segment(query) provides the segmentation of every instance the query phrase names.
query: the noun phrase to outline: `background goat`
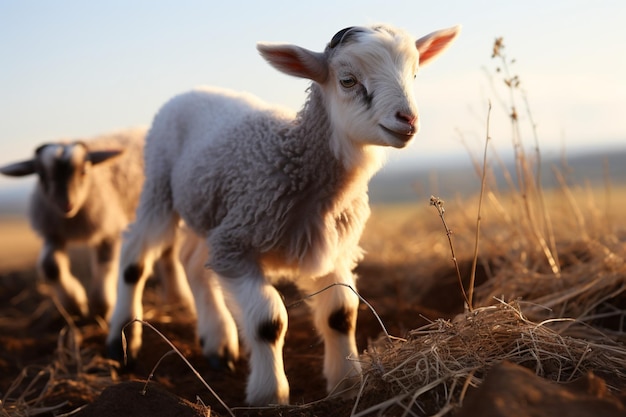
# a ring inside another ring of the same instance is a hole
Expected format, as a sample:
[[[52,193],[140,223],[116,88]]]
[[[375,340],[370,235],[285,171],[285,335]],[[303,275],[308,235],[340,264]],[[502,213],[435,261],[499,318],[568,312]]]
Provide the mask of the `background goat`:
[[[66,309],[72,313],[99,315],[108,319],[114,305],[117,291],[117,272],[122,232],[134,218],[143,180],[143,150],[146,129],[133,129],[100,136],[89,140],[79,140],[45,143],[36,149],[33,158],[0,167],[0,173],[10,176],[38,175],[38,180],[32,193],[29,208],[30,223],[37,234],[43,238],[43,247],[38,260],[38,271],[52,287],[55,294]],[[180,269],[176,251],[172,249],[161,254],[167,293],[171,301],[192,300],[183,274],[171,274],[173,270]],[[90,247],[92,274],[91,287],[88,294],[80,280],[72,274],[66,246],[74,243],[86,244]]]

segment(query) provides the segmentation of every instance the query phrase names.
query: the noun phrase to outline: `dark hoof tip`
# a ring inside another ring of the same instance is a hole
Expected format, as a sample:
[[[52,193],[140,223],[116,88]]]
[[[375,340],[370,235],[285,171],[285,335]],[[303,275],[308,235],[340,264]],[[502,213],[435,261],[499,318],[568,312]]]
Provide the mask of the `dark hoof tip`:
[[[125,360],[124,359],[123,348],[121,340],[117,341],[117,340],[113,342],[106,345],[106,351],[107,357],[121,363]]]
[[[209,364],[212,369],[218,371],[225,371],[227,370],[231,372],[235,372],[235,364],[230,354],[227,354],[223,356],[216,354],[211,354],[208,358]]]
[[[122,343],[123,341],[120,340],[107,344],[106,349],[106,353],[108,358],[113,360],[119,363],[122,369],[127,370],[132,370],[135,363],[134,357],[124,355],[124,351]]]

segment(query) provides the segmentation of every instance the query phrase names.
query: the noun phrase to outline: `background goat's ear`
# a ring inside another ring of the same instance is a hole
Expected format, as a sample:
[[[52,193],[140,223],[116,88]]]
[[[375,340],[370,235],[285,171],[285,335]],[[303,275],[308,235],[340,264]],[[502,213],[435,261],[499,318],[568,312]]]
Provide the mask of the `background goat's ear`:
[[[25,176],[33,174],[36,172],[36,168],[35,159],[19,162],[0,167],[0,173],[9,176]]]
[[[461,25],[433,32],[421,38],[416,41],[416,46],[420,55],[419,65],[422,66],[430,62],[448,48],[461,31]]]
[[[113,158],[120,156],[125,150],[109,150],[107,151],[93,151],[89,152],[88,157],[89,161],[91,161],[95,165]]]
[[[323,83],[326,81],[328,74],[327,64],[324,54],[310,51],[294,45],[282,44],[258,43],[257,48],[260,53],[273,67],[286,74],[302,78],[310,79],[319,83]]]

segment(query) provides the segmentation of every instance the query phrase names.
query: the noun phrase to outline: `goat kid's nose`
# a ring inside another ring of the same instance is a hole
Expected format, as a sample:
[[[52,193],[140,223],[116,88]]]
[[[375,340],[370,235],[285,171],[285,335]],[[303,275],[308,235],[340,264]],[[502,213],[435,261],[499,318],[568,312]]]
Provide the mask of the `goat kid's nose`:
[[[408,125],[410,129],[411,132],[415,131],[415,128],[417,120],[417,115],[413,115],[415,114],[399,111],[395,115],[397,120]]]

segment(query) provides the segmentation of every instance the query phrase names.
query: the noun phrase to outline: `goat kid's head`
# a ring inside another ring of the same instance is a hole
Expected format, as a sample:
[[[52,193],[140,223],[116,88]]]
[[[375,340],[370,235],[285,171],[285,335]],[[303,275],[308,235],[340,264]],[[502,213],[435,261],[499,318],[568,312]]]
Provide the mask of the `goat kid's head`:
[[[34,174],[38,175],[40,191],[62,217],[69,218],[75,216],[84,203],[89,191],[92,176],[90,173],[94,166],[122,154],[124,150],[89,151],[86,145],[80,141],[67,144],[59,143],[47,143],[40,146],[36,149],[34,158],[0,167],[0,173],[9,176],[24,176]]]
[[[264,58],[277,69],[287,74],[312,80],[322,87],[332,124],[336,132],[352,141],[366,144],[390,146],[401,148],[407,145],[419,129],[419,118],[413,90],[413,83],[419,67],[429,63],[446,49],[461,31],[459,26],[434,32],[417,40],[402,30],[382,25],[369,27],[352,27],[344,29],[335,35],[322,53],[315,52],[293,45],[260,43],[257,47]]]

